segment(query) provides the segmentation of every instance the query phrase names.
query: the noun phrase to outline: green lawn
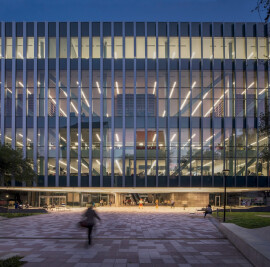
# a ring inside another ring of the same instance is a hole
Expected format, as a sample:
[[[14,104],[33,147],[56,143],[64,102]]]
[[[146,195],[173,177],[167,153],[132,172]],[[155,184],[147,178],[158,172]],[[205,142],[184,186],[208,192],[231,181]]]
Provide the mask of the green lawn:
[[[226,212],[226,223],[233,223],[239,226],[250,229],[263,227],[270,226],[270,216],[270,212]],[[219,212],[218,220],[223,221],[223,212]],[[216,212],[213,212],[213,217],[217,217],[217,216]],[[262,217],[258,215],[268,215],[269,217]]]
[[[9,258],[5,260],[0,260],[0,267],[17,267],[22,265],[27,262],[19,260],[23,258],[23,257],[18,256],[14,256],[14,257]]]
[[[35,215],[46,214],[44,213],[0,213],[0,216],[8,218],[14,218],[19,217],[30,216]]]

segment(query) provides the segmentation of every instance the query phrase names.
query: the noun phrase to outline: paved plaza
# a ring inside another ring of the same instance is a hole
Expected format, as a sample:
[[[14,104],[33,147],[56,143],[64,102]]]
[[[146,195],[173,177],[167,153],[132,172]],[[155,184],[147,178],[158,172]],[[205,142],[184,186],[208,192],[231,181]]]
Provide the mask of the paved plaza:
[[[167,207],[161,207],[157,209],[153,207],[145,207],[142,211],[135,207],[101,207],[96,209],[102,220],[94,229],[92,246],[88,247],[86,230],[77,226],[85,209],[74,209],[70,211],[60,211],[47,214],[16,218],[0,221],[0,257],[18,255],[25,256],[24,260],[28,262],[25,266],[104,266],[204,266],[252,266],[236,248],[222,235],[208,218],[204,219],[202,213],[192,214],[179,208],[171,209]]]

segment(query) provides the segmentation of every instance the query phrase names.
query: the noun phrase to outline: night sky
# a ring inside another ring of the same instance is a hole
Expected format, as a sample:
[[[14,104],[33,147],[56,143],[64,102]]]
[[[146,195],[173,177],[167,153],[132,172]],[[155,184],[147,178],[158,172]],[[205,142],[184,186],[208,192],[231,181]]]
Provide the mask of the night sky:
[[[215,21],[223,22],[227,21],[242,22],[250,21],[255,22],[263,21],[257,12],[250,12],[255,6],[258,0],[0,0],[1,7],[0,10],[0,21],[194,21],[198,22],[202,21],[217,22]]]

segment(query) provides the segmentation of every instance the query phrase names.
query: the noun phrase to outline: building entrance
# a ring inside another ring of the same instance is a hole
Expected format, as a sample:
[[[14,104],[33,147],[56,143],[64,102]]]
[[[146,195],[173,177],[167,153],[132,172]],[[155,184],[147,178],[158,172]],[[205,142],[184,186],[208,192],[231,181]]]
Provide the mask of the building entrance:
[[[155,205],[155,201],[158,200],[158,203],[161,205],[169,205],[171,197],[170,194],[151,194],[135,193],[132,193],[128,194],[121,194],[120,197],[120,203],[118,204],[126,206],[138,205],[140,199],[142,199],[143,202],[145,206],[150,206]]]
[[[216,207],[220,207],[220,196],[215,196],[215,205]]]
[[[50,206],[54,205],[57,206],[62,205],[66,205],[66,196],[39,196],[39,207],[44,207],[45,205]]]

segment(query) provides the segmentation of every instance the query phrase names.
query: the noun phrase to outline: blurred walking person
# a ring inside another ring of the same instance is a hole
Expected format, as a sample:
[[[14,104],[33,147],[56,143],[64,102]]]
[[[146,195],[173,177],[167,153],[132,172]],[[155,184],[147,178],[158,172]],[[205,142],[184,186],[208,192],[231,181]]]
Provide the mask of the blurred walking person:
[[[175,202],[174,200],[171,200],[171,208],[174,208]]]
[[[158,203],[159,203],[158,199],[155,200],[156,208],[157,210],[158,208]]]
[[[139,209],[142,208],[143,210],[143,200],[141,198],[139,201]]]
[[[98,215],[95,211],[91,205],[87,210],[85,214],[84,215],[85,219],[81,222],[81,226],[88,228],[88,244],[91,245],[91,236],[93,228],[95,224],[95,220],[98,219],[100,221],[101,221],[100,217]]]

